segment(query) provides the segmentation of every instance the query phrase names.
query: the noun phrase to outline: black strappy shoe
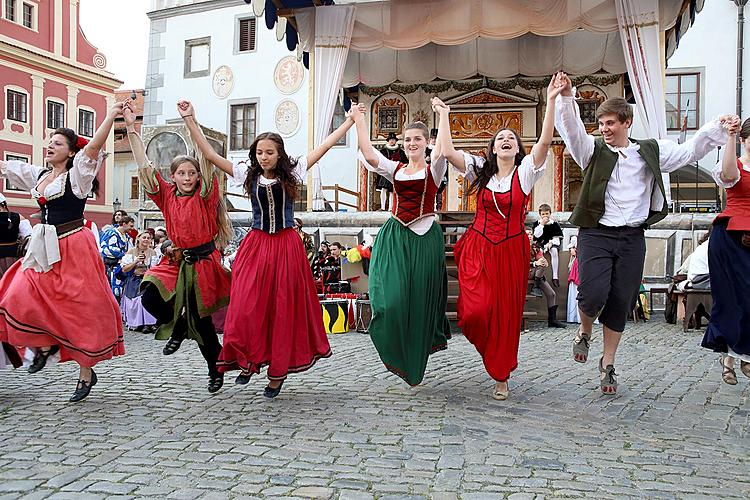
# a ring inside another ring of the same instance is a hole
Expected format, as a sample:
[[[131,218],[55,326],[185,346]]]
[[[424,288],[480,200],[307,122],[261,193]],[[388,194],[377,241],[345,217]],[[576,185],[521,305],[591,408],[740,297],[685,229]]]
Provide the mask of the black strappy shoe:
[[[95,373],[92,368],[91,381],[79,380],[76,389],[74,393],[69,400],[71,402],[76,402],[80,401],[84,399],[88,396],[90,392],[92,387],[97,384],[98,379]]]
[[[274,398],[279,395],[280,392],[284,382],[284,380],[282,380],[278,387],[274,388],[269,387],[271,386],[266,386],[264,390],[264,396],[268,398]]]
[[[32,362],[28,368],[28,373],[36,373],[42,370],[46,365],[47,359],[51,356],[55,354],[59,351],[59,346],[53,344],[46,352],[41,349],[36,351],[34,358]]]
[[[169,355],[173,354],[178,351],[184,339],[176,338],[171,336],[163,349],[163,355]]]
[[[247,373],[242,372],[236,377],[235,381],[235,384],[240,385],[246,385],[251,379],[251,373]]]
[[[221,389],[223,385],[224,381],[224,373],[218,373],[220,374],[209,375],[208,392],[211,393],[215,393]]]

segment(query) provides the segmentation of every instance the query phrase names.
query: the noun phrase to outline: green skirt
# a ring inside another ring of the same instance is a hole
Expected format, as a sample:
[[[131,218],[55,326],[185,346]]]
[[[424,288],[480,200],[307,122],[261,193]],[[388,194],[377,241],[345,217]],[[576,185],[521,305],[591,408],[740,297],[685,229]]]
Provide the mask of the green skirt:
[[[437,224],[433,224],[429,231],[423,235],[418,235],[391,217],[379,231],[373,249],[369,273],[369,290],[372,313],[369,334],[386,368],[402,378],[410,385],[417,385],[422,381],[429,355],[434,352],[445,349],[450,335],[450,327],[446,317],[447,291],[447,277],[445,263],[445,249],[442,231]]]

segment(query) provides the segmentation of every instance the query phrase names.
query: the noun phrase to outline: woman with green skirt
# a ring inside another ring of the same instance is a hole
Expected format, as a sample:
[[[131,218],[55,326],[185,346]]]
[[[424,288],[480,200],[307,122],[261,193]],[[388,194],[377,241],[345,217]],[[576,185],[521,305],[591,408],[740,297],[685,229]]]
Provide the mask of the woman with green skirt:
[[[414,386],[422,382],[429,354],[447,348],[450,329],[445,313],[447,300],[447,279],[445,263],[445,249],[442,231],[436,222],[435,207],[436,193],[447,167],[447,162],[434,151],[431,166],[426,163],[425,156],[429,134],[427,127],[421,122],[412,123],[405,128],[404,142],[408,163],[388,160],[372,146],[364,117],[364,108],[353,104],[350,113],[356,124],[361,160],[368,169],[386,178],[394,184],[394,200],[392,204],[392,216],[379,231],[374,244],[369,272],[369,292],[372,311],[372,318],[369,328],[371,338],[386,368]]]

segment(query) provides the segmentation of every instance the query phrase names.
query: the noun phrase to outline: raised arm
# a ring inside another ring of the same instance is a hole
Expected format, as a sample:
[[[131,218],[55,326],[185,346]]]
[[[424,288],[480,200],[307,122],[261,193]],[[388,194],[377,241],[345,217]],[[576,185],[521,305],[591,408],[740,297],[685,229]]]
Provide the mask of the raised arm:
[[[562,87],[556,99],[555,108],[555,126],[572,157],[582,169],[586,168],[593,154],[594,148],[594,138],[588,134],[580,117],[580,112],[573,93],[572,82],[566,74],[561,72],[558,76],[558,83]]]
[[[352,117],[348,115],[344,122],[335,130],[331,134],[327,136],[325,140],[306,155],[308,169],[312,168],[313,165],[318,162],[323,155],[327,152],[340,140],[342,139],[354,123]],[[358,104],[352,102],[352,107],[359,106]]]
[[[728,132],[728,138],[723,155],[721,164],[719,168],[715,168],[712,174],[718,185],[725,188],[733,187],[739,180],[741,175],[738,166],[738,159],[735,152],[737,128],[739,127],[739,117],[736,121],[732,123],[732,128]]]
[[[692,138],[681,144],[667,139],[658,140],[660,170],[665,173],[674,171],[686,165],[691,164],[699,160],[716,148],[729,142],[728,133],[740,119],[734,115],[723,115],[712,121],[706,123],[696,132]]]
[[[465,172],[466,168],[464,156],[462,152],[455,150],[450,132],[449,114],[450,110],[449,106],[445,105],[439,98],[434,97],[431,102],[433,110],[438,113],[439,118],[438,131],[438,135],[435,148],[433,152],[433,160],[437,158],[442,154],[456,169],[463,173]]]
[[[84,148],[84,154],[92,160],[97,160],[99,156],[99,152],[105,144],[110,133],[112,127],[116,118],[122,114],[125,108],[126,102],[116,102],[109,110],[104,120],[95,133],[93,137]]]
[[[531,153],[533,158],[533,162],[535,167],[541,166],[545,163],[554,134],[555,112],[555,99],[562,91],[566,83],[562,77],[562,73],[553,74],[547,89],[546,108],[541,133],[537,142],[532,148]]]
[[[159,190],[155,175],[155,171],[151,163],[146,154],[146,149],[141,137],[135,129],[135,125],[136,116],[134,111],[131,106],[130,102],[126,102],[126,105],[123,111],[123,117],[125,122],[130,146],[135,160],[138,167],[138,176],[146,191],[150,193],[154,193]]]
[[[378,167],[379,163],[379,156],[376,151],[371,142],[365,121],[364,109],[364,105],[355,105],[353,102],[348,116],[353,120],[356,127],[358,142],[358,147],[367,163],[372,167]]]
[[[210,144],[200,128],[196,119],[194,108],[190,102],[185,100],[180,100],[177,104],[178,111],[188,129],[191,137],[201,153],[204,159],[229,175],[233,175],[233,163],[217,153]]]

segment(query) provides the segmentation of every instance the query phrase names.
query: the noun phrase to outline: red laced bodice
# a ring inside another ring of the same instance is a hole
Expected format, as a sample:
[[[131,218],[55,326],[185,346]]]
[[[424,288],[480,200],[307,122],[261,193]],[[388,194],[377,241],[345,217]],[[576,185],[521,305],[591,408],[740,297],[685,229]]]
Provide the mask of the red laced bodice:
[[[494,192],[487,188],[482,188],[477,197],[477,208],[475,218],[470,228],[478,232],[491,242],[496,244],[524,233],[524,227],[525,211],[527,196],[522,190],[517,167],[513,174],[510,190],[503,192]]]
[[[398,180],[396,176],[401,169],[407,165],[399,162],[393,175],[394,193],[394,202],[392,208],[392,215],[402,224],[407,225],[416,220],[434,214],[436,195],[438,187],[435,183],[429,164],[425,170],[425,179],[402,180]]]
[[[729,219],[727,226],[727,230],[745,231],[750,231],[750,172],[743,169],[743,165],[738,158],[737,162],[740,173],[740,181],[732,187],[726,190],[727,194],[727,201],[725,210],[716,217],[716,220],[725,219]]]

